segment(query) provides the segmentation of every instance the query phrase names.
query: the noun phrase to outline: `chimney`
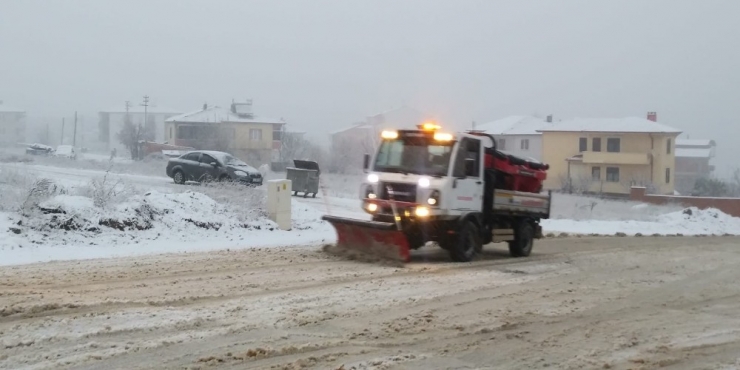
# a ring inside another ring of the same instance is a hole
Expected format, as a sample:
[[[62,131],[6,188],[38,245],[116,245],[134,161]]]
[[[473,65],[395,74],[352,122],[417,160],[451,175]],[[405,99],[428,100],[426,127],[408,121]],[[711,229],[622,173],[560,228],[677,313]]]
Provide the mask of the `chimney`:
[[[204,102],[203,106],[203,110],[207,110],[208,107],[206,102],[205,104]]]
[[[655,112],[648,112],[647,115],[647,119],[654,122],[657,122],[657,113]]]
[[[553,119],[553,115],[548,115],[546,118],[546,122],[551,123],[552,123]]]

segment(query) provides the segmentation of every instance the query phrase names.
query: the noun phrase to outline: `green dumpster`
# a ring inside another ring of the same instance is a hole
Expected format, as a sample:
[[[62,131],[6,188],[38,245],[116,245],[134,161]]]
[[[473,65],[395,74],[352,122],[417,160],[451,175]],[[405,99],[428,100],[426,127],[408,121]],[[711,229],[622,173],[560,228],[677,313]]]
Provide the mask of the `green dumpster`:
[[[287,174],[286,179],[290,180],[294,195],[298,195],[299,191],[303,193],[304,198],[311,194],[314,199],[316,197],[319,187],[319,180],[320,170],[317,162],[306,160],[294,160],[294,167],[286,167]]]

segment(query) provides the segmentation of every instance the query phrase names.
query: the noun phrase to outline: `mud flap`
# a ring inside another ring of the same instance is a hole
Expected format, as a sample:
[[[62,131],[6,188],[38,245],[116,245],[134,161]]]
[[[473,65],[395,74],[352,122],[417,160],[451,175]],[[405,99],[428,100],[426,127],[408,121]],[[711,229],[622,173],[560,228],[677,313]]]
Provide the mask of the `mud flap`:
[[[534,238],[536,239],[540,239],[544,238],[543,231],[541,225],[537,224],[536,223],[535,229],[535,233]]]
[[[323,216],[322,219],[331,223],[337,233],[337,249],[344,251],[349,251],[356,252],[369,257],[373,257],[406,263],[410,261],[410,249],[408,240],[405,234],[397,228],[396,223],[391,223],[372,221],[368,221],[346,218],[331,216]]]

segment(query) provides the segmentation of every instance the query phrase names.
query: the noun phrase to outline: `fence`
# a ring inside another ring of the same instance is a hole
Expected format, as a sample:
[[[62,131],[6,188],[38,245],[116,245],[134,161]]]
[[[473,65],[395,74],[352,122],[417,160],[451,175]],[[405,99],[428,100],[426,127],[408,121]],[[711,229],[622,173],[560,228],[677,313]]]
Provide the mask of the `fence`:
[[[648,195],[645,187],[632,187],[630,193],[630,200],[659,205],[666,204],[680,204],[689,207],[696,207],[701,209],[714,208],[734,217],[740,217],[740,198],[710,197],[677,196],[663,195]]]

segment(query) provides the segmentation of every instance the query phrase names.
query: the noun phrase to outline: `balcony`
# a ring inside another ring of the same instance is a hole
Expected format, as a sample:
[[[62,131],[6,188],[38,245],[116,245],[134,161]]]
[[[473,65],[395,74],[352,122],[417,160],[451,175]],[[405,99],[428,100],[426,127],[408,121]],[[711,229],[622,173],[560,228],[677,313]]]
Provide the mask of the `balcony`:
[[[650,165],[650,158],[648,153],[636,153],[614,152],[582,152],[583,158],[582,163],[587,164],[602,164],[625,165]]]

